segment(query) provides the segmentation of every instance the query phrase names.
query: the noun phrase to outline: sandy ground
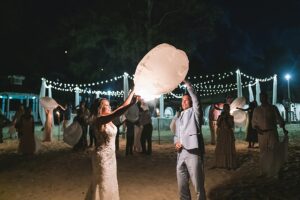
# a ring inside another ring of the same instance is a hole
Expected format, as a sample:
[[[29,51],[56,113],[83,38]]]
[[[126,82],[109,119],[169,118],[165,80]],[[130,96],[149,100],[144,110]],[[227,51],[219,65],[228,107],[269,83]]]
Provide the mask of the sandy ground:
[[[17,140],[6,139],[4,143],[0,145],[0,200],[61,200],[65,199],[80,200],[84,199],[87,190],[91,179],[91,164],[90,157],[91,149],[81,152],[73,152],[70,146],[56,139],[50,143],[43,143],[40,152],[36,155],[31,157],[27,157],[17,154]],[[235,170],[229,170],[213,168],[214,164],[214,146],[208,144],[210,139],[208,128],[204,126],[204,131],[206,146],[205,169],[205,185],[208,199],[300,199],[300,180],[299,176],[300,172],[300,124],[287,125],[290,132],[289,151],[289,157],[288,161],[281,170],[278,178],[271,178],[267,179],[259,176],[258,161],[259,152],[258,148],[252,149],[247,149],[247,143],[242,140],[245,135],[241,132],[236,133],[236,143],[238,158],[239,168]],[[153,155],[148,156],[137,153],[131,156],[125,156],[125,139],[120,136],[120,149],[117,153],[118,177],[120,194],[121,200],[173,200],[178,199],[175,169],[176,163],[176,154],[172,142],[172,136],[170,132],[162,132],[162,140],[158,145],[156,130],[153,134]],[[190,190],[193,192],[192,185]]]

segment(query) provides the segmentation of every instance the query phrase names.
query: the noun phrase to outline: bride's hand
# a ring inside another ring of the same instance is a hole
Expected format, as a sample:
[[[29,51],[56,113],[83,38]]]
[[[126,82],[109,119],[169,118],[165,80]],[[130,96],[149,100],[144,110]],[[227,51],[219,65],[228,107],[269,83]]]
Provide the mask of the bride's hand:
[[[123,105],[127,105],[131,104],[132,100],[133,100],[134,94],[135,93],[134,89],[130,91],[128,96]]]
[[[139,98],[141,97],[138,95],[133,95],[133,96],[130,103],[132,105],[137,103]]]
[[[133,86],[132,89],[129,90],[129,94],[135,93],[135,86]]]

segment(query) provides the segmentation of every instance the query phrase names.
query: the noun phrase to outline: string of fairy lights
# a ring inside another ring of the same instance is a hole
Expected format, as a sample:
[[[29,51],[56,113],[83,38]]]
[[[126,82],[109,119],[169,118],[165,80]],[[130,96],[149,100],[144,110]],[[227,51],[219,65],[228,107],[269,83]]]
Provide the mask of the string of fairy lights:
[[[219,94],[226,93],[237,90],[237,83],[228,83],[229,81],[228,79],[234,80],[234,76],[236,76],[237,71],[232,71],[228,72],[213,74],[193,76],[186,77],[191,82],[194,89],[198,92],[200,96],[210,96]],[[56,90],[67,92],[77,92],[87,94],[93,94],[111,96],[123,98],[124,94],[124,90],[116,91],[103,91],[96,89],[106,84],[122,80],[126,77],[131,80],[135,79],[133,74],[132,76],[125,72],[124,74],[108,79],[104,80],[87,83],[65,83],[58,81],[54,81],[43,78],[41,80],[45,81],[46,87],[50,87]],[[252,87],[258,82],[263,82],[261,83],[272,81],[276,75],[264,78],[259,78],[252,76],[246,74],[240,71],[241,78],[246,79],[241,83],[241,87],[244,88],[251,86]],[[178,88],[181,92],[176,94],[172,92],[164,95],[164,99],[181,98],[185,90],[185,86],[180,84],[179,83]],[[219,83],[225,81],[227,83]]]
[[[124,76],[126,76],[130,79],[133,80],[133,76],[130,76],[126,71],[123,75],[117,76],[114,77],[106,80],[93,82],[89,83],[80,83],[82,84],[74,83],[65,83],[58,81],[53,81],[43,78],[41,79],[46,82],[45,83],[47,88],[51,87],[52,88],[56,90],[67,92],[74,92],[78,91],[79,93],[90,94],[95,94],[109,96],[122,97],[124,96],[124,92],[123,90],[119,91],[109,91],[93,90],[90,88],[94,87],[98,87],[102,85],[111,83],[117,81],[121,79],[123,80]]]
[[[192,80],[196,80],[198,82],[193,84],[192,85],[197,92],[198,92],[199,96],[210,96],[225,93],[229,93],[229,92],[237,90],[237,83],[214,84],[212,84],[216,82],[216,83],[226,79],[226,78],[233,77],[237,71],[235,72],[226,72],[222,74],[218,73],[219,74],[214,74],[202,76],[198,76],[188,77],[188,80],[192,82]],[[261,83],[272,81],[276,75],[264,78],[259,78],[245,74],[245,73],[240,72],[241,77],[243,77],[247,79],[249,79],[241,83],[241,87],[244,88],[251,86],[250,87],[254,86],[257,82],[263,82]],[[164,98],[167,99],[177,98],[181,98],[184,92],[182,91],[181,93],[177,94],[172,92],[165,95]],[[185,85],[179,85],[180,90],[185,89]],[[201,81],[201,79],[206,79],[205,81]]]

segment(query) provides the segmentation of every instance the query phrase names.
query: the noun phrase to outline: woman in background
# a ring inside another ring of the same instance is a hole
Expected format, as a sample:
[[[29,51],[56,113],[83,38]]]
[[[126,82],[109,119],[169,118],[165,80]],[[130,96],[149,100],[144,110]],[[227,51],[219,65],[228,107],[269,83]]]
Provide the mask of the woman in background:
[[[44,137],[43,142],[51,142],[52,138],[52,132],[53,116],[53,109],[46,109],[45,107],[46,122],[45,120],[44,131],[43,129],[44,133]]]
[[[35,151],[36,147],[34,133],[34,128],[35,128],[33,115],[31,113],[31,108],[26,107],[25,112],[20,118],[20,120],[18,123],[18,131],[20,134],[21,135],[19,145],[19,152],[25,155],[33,155]]]
[[[17,136],[19,140],[21,136],[21,134],[18,129],[18,124],[22,115],[23,115],[25,111],[24,110],[24,106],[21,104],[20,104],[17,111],[16,112],[13,118],[12,122],[13,122],[11,127],[9,129],[10,138],[13,139],[15,136],[16,138],[15,134],[17,131]]]
[[[221,114],[218,118],[217,123],[218,128],[217,129],[217,140],[215,152],[216,158],[216,167],[220,168],[235,169],[237,165],[236,164],[236,151],[235,147],[234,126],[234,119],[232,115],[230,115],[230,108],[229,104],[224,104],[223,108],[223,112]]]
[[[248,141],[248,148],[254,148],[255,143],[259,142],[258,141],[258,135],[257,130],[252,127],[252,118],[254,109],[257,107],[257,103],[255,100],[249,103],[249,107],[246,109],[238,108],[237,106],[237,109],[244,111],[246,111],[248,114],[248,120],[246,132],[246,141]]]

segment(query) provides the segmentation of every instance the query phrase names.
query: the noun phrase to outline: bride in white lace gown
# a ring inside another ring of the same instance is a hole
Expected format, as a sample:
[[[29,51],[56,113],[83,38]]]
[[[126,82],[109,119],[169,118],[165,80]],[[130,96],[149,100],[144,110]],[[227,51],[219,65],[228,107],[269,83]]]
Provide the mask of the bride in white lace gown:
[[[115,151],[115,139],[117,131],[116,126],[112,122],[113,119],[120,116],[132,105],[136,102],[136,97],[132,101],[133,96],[133,92],[131,92],[126,101],[118,108],[112,112],[109,103],[108,99],[101,99],[99,102],[99,116],[94,123],[96,130],[96,145],[95,150],[92,155],[92,166],[93,170],[92,177],[92,181],[87,194],[86,199],[89,200],[119,200],[119,194],[117,176],[117,169]]]

